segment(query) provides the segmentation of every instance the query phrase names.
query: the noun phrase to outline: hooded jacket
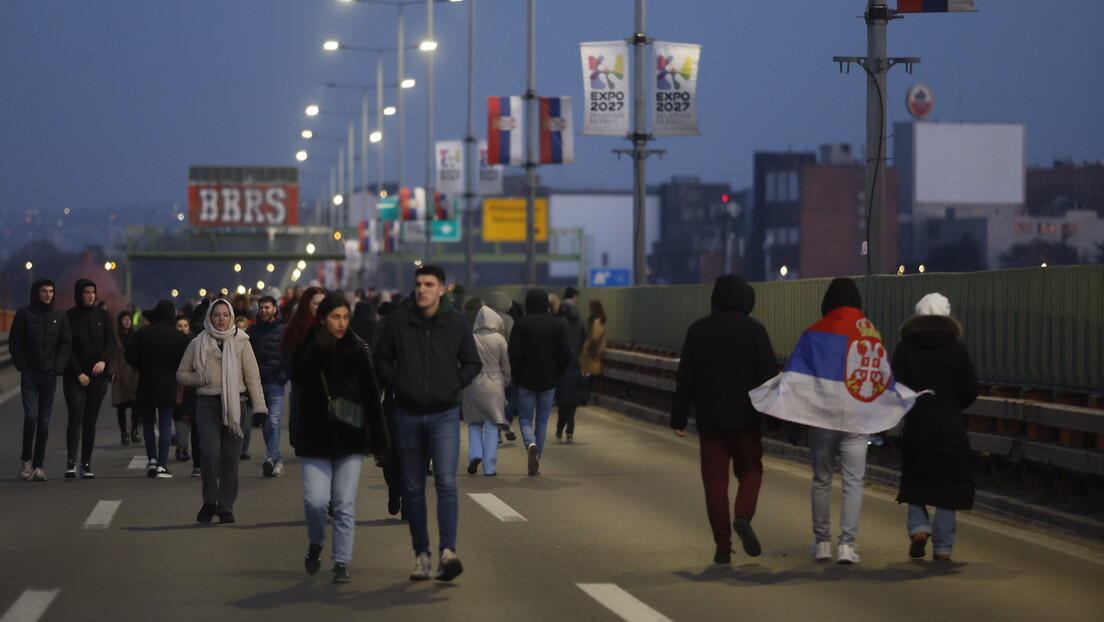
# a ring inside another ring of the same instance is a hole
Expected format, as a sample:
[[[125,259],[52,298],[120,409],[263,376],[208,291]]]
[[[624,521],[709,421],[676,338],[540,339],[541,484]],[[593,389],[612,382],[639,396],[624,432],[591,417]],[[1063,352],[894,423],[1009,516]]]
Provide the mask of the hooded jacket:
[[[554,389],[567,368],[571,352],[563,324],[549,313],[548,295],[544,290],[534,289],[527,292],[525,304],[526,314],[516,321],[510,335],[508,349],[514,385],[533,391],[545,391]]]
[[[108,312],[95,304],[86,307],[83,303],[83,290],[88,287],[96,287],[95,283],[88,279],[77,279],[74,290],[75,306],[66,312],[72,333],[72,349],[66,372],[67,376],[74,378],[82,374],[92,376],[93,367],[99,362],[104,362],[105,368],[99,377],[109,378],[113,370],[111,365],[117,345],[114,325]]]
[[[271,322],[262,322],[258,317],[257,321],[246,330],[256,359],[262,384],[275,383],[283,387],[288,381],[287,369],[284,354],[280,349],[281,339],[286,326],[278,316]]]
[[[139,374],[136,397],[137,404],[150,408],[169,409],[176,407],[176,371],[191,339],[174,327],[175,308],[170,300],[162,300],[157,305],[152,316],[146,316],[152,324],[138,329],[126,348],[126,360]]]
[[[570,300],[564,300],[561,304],[557,315],[565,324],[565,328],[568,338],[568,344],[574,354],[577,356],[581,353],[582,346],[586,335],[586,328],[583,322],[578,308],[574,302]]]
[[[463,392],[463,406],[464,420],[470,424],[488,421],[500,424],[505,424],[504,414],[506,404],[505,389],[511,378],[511,373],[507,342],[499,332],[503,321],[494,310],[486,306],[482,306],[476,315],[473,331],[476,346],[482,362],[482,370]]]
[[[699,432],[710,432],[718,430],[760,430],[762,416],[751,404],[748,392],[778,374],[778,363],[766,329],[757,321],[749,317],[755,302],[755,291],[740,276],[730,274],[719,277],[715,283],[711,299],[712,313],[689,326],[681,352],[670,424],[671,428],[678,430],[686,428],[692,405],[695,409],[696,424]]]
[[[53,300],[48,304],[41,303],[38,295],[41,288],[47,286],[53,287],[54,283],[48,279],[38,279],[32,285],[30,291],[30,304],[18,310],[13,320],[9,335],[9,348],[13,364],[18,371],[28,370],[41,373],[63,374],[68,365],[72,347],[72,335],[68,319],[65,313],[55,307]]]
[[[502,320],[502,327],[498,330],[508,342],[515,322],[510,313],[513,303],[509,295],[501,291],[495,291],[490,294],[488,298],[487,303],[499,316]]]
[[[963,329],[952,316],[920,315],[909,318],[901,327],[901,339],[892,356],[892,370],[897,380],[916,391],[930,390],[935,393],[920,396],[905,418],[903,430],[902,464],[898,502],[929,505],[947,509],[970,509],[973,504],[975,487],[972,472],[972,456],[967,433],[967,421],[963,412],[978,396],[978,383],[975,370],[965,346],[959,339]]]
[[[397,408],[418,414],[436,414],[455,407],[459,404],[460,391],[469,384],[480,371],[482,364],[467,319],[444,297],[437,311],[432,317],[425,317],[412,298],[387,315],[374,357],[376,369],[384,385],[393,390]]]

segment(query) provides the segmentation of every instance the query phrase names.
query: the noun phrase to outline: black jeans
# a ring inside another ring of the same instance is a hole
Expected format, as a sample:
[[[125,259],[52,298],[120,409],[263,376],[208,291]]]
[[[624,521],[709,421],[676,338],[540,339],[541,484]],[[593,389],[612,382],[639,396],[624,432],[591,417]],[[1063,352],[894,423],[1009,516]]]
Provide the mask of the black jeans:
[[[573,435],[574,431],[576,406],[558,406],[556,429],[557,434],[561,433],[566,429],[567,435]]]
[[[26,368],[21,375],[21,395],[24,414],[23,441],[21,459],[25,461],[32,461],[32,468],[42,468],[49,429],[49,425],[57,384],[57,375],[49,372],[37,372]]]
[[[83,386],[77,378],[66,375],[63,379],[63,395],[68,409],[67,442],[67,453],[69,461],[76,461],[78,448],[80,448],[80,464],[89,464],[95,441],[96,429],[100,408],[109,388],[109,380],[104,374],[90,378],[88,386]]]

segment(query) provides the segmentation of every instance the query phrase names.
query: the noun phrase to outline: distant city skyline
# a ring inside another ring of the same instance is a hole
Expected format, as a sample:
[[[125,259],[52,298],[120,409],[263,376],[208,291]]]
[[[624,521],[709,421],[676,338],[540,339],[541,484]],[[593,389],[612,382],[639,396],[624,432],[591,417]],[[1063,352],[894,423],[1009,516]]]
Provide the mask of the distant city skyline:
[[[377,48],[396,45],[396,10],[390,7],[336,1],[250,0],[155,3],[125,0],[79,3],[46,0],[0,5],[0,75],[6,94],[0,101],[0,211],[185,204],[188,165],[295,165],[294,152],[306,148],[317,158],[301,165],[301,199],[312,202],[327,184],[339,143],[301,139],[303,128],[328,136],[345,136],[346,120],[323,115],[309,120],[302,112],[309,103],[336,110],[360,110],[359,92],[325,87],[324,82],[374,84],[375,54],[346,50],[325,52],[321,43],[329,38]],[[741,189],[751,185],[753,152],[760,151],[815,151],[823,143],[849,143],[861,157],[865,124],[865,80],[860,69],[841,74],[831,57],[865,54],[864,1],[717,4],[702,0],[650,1],[646,33],[656,40],[700,44],[700,136],[663,138],[648,145],[668,152],[647,160],[650,186],[687,174]],[[900,65],[889,72],[887,128],[908,118],[903,95],[912,84],[925,83],[935,95],[935,121],[1024,123],[1027,129],[1027,166],[1050,166],[1055,159],[1104,160],[1104,82],[1090,78],[1095,59],[1104,58],[1104,3],[1082,0],[1063,3],[1063,11],[1029,0],[976,0],[977,14],[909,15],[888,25],[889,56],[921,56],[911,76]],[[582,73],[579,42],[624,39],[633,29],[633,1],[538,0],[537,92],[575,97],[575,121],[581,126]],[[526,3],[515,0],[477,0],[475,135],[486,135],[485,96],[524,94]],[[435,4],[435,140],[463,138],[467,114],[467,5]],[[630,145],[621,138],[577,135],[575,164],[540,168],[543,184],[553,189],[629,190],[632,182],[631,162],[610,152]],[[404,181],[408,186],[425,184],[425,62],[420,51],[409,51],[406,72],[419,83],[406,94]],[[420,41],[425,33],[425,7],[413,4],[405,9],[407,44]],[[395,181],[394,116],[384,121],[385,181]],[[396,82],[394,53],[384,53],[386,84]],[[394,90],[387,89],[385,104],[394,105]]]

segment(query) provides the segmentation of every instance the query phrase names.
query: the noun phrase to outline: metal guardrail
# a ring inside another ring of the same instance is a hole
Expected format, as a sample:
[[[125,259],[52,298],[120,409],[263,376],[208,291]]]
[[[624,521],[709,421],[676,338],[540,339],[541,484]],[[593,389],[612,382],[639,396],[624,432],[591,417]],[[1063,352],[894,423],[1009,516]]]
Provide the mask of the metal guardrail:
[[[9,332],[0,333],[0,369],[6,368],[12,364],[12,361],[8,345],[9,337]]]

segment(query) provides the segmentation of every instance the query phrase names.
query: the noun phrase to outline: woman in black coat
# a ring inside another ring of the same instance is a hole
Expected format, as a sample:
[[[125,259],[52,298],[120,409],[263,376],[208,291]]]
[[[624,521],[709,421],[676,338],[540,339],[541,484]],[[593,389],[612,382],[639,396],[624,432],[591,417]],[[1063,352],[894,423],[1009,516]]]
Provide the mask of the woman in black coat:
[[[949,562],[955,540],[956,510],[972,508],[975,490],[972,472],[972,459],[964,411],[977,398],[978,382],[969,354],[961,341],[962,329],[957,320],[950,316],[950,303],[943,295],[934,293],[926,296],[916,305],[916,315],[905,321],[901,328],[902,340],[893,354],[892,367],[895,378],[915,391],[932,391],[920,397],[906,416],[903,431],[903,457],[898,502],[909,504],[907,523],[911,542],[909,557],[922,558],[929,535],[933,541],[933,559]],[[929,519],[927,505],[936,507],[934,517]]]
[[[291,425],[296,428],[291,436],[296,455],[300,457],[303,476],[305,514],[310,542],[305,562],[307,572],[314,575],[319,569],[328,506],[333,508],[333,581],[341,584],[350,580],[346,565],[351,562],[355,528],[355,506],[363,455],[383,451],[388,444],[388,436],[381,413],[379,396],[369,348],[349,327],[349,304],[341,294],[328,294],[317,308],[318,325],[310,331],[301,356],[294,365],[292,379],[300,393],[298,416]],[[360,407],[361,422],[342,421],[331,413],[330,400],[342,400]]]

